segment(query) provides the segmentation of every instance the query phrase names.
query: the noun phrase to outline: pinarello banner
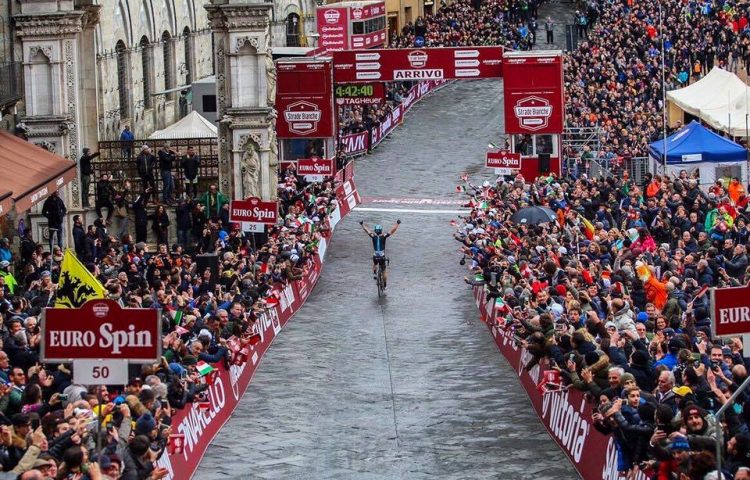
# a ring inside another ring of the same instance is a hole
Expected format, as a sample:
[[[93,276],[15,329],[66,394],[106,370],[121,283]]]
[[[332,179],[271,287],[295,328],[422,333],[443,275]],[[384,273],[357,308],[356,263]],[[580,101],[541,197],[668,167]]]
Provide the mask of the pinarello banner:
[[[272,225],[276,224],[278,216],[278,201],[264,201],[256,197],[251,197],[245,200],[231,200],[230,207],[229,218],[230,222],[248,222]]]
[[[521,157],[520,153],[515,153],[504,150],[496,152],[487,152],[486,157],[486,162],[485,166],[489,168],[496,168],[517,169],[521,169]]]
[[[276,124],[278,138],[320,138],[333,137],[335,132],[331,59],[305,58],[283,59],[276,63],[278,81],[277,85],[276,108],[278,112]]]
[[[239,403],[252,378],[261,359],[281,330],[291,318],[303,305],[313,290],[319,278],[326,249],[332,235],[329,231],[321,239],[318,246],[318,253],[308,264],[308,272],[305,277],[284,287],[277,284],[275,288],[279,302],[260,315],[254,328],[260,339],[257,343],[248,346],[248,358],[246,362],[225,369],[222,362],[212,365],[219,371],[208,388],[209,403],[203,405],[196,403],[189,404],[185,409],[177,410],[172,419],[173,434],[184,435],[181,449],[171,454],[162,455],[156,464],[167,469],[169,479],[180,480],[192,478],[212,440],[228,420]],[[338,204],[329,217],[330,232],[338,223],[351,209],[347,202],[345,205]],[[357,191],[351,181],[352,194]]]
[[[94,299],[87,302],[80,308],[75,309],[61,308],[45,308],[43,322],[44,326],[41,344],[41,357],[46,362],[63,362],[80,359],[119,359],[143,362],[153,361],[161,357],[161,336],[160,319],[161,311],[157,309],[123,309],[116,301],[105,299]]]
[[[319,36],[319,47],[323,48],[329,51],[343,50],[350,48],[348,26],[349,21],[348,14],[348,8],[344,7],[330,7],[326,6],[317,8],[317,29]]]
[[[311,158],[307,159],[297,159],[297,175],[321,175],[327,177],[333,176],[334,172],[334,163],[333,159]]]
[[[505,132],[509,134],[559,134],[563,133],[564,113],[564,88],[562,51],[538,52],[505,52],[503,59]]]
[[[413,49],[386,49],[333,51],[334,67],[334,82],[339,83],[348,83],[374,81],[404,81],[492,78],[503,76],[503,47],[495,46],[491,47],[456,47]]]
[[[750,297],[750,286],[742,286],[744,287],[722,288],[716,288],[712,290],[710,296],[712,317],[713,321],[711,322],[714,336],[734,336],[750,334],[750,304],[747,302]]]
[[[361,154],[367,152],[369,145],[369,135],[367,131],[340,136],[340,144],[343,148],[344,154],[348,156]]]
[[[554,440],[568,457],[580,476],[585,479],[626,480],[618,473],[617,452],[614,439],[595,430],[591,416],[593,405],[587,402],[583,392],[572,388],[539,388],[545,380],[544,371],[549,369],[544,361],[527,372],[523,368],[533,356],[515,344],[512,333],[501,325],[493,326],[495,318],[495,300],[487,298],[483,288],[474,287],[474,296],[483,320],[488,326],[497,346],[517,375],[521,384],[528,395],[539,418]],[[648,480],[640,471],[634,480]]]

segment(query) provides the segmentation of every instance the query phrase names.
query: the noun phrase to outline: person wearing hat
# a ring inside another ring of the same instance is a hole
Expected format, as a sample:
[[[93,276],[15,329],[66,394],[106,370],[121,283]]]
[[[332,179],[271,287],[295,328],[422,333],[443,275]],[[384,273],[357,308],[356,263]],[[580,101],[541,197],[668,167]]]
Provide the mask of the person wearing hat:
[[[141,148],[141,151],[136,160],[137,171],[142,181],[142,191],[145,192],[150,187],[152,191],[155,190],[155,184],[154,171],[157,160],[155,156],[153,155],[149,146],[144,144]]]
[[[91,178],[94,173],[94,170],[92,164],[92,160],[100,155],[100,152],[91,152],[90,148],[84,147],[82,150],[82,155],[79,161],[79,170],[81,181],[81,195],[83,208],[90,208],[90,190]]]
[[[716,425],[712,418],[708,417],[706,412],[700,407],[694,404],[690,404],[682,410],[681,416],[683,425],[687,435],[687,439],[692,450],[705,450],[714,452],[716,448]]]
[[[2,279],[2,284],[1,286],[8,290],[9,294],[13,295],[18,285],[18,282],[10,271],[10,263],[6,260],[2,260],[4,261],[0,261],[0,279]]]

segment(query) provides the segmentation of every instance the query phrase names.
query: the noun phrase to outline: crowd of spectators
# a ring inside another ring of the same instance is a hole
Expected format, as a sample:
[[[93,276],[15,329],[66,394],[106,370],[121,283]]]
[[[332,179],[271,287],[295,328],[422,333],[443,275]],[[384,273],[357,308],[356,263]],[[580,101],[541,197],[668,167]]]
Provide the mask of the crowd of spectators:
[[[202,363],[221,369],[246,360],[241,350],[257,340],[256,322],[260,314],[278,302],[278,292],[286,283],[301,279],[311,267],[321,235],[329,228],[328,216],[334,207],[333,182],[308,184],[292,168],[279,175],[280,222],[263,234],[244,234],[228,222],[228,205],[214,186],[193,205],[185,209],[185,199],[176,207],[180,244],[161,244],[151,253],[144,242],[110,234],[106,220],[100,219],[85,232],[79,216],[73,229],[79,258],[104,286],[108,297],[129,308],[161,308],[163,356],[153,364],[131,367],[129,384],[100,389],[74,383],[71,365],[40,362],[40,315],[43,308],[54,305],[63,254],[57,245],[48,253],[26,231],[18,253],[4,238],[0,245],[0,479],[117,479],[138,480],[163,478],[168,472],[155,466],[173,432],[171,421],[177,411],[206,400],[209,381]],[[196,253],[216,253],[218,260],[218,275],[209,268],[197,268]],[[181,214],[191,215],[199,227],[180,232]]]
[[[596,156],[640,157],[648,155],[648,144],[662,135],[662,38],[664,42],[665,91],[681,88],[698,79],[716,66],[736,72],[741,67],[750,73],[750,30],[748,23],[750,4],[744,1],[718,0],[703,2],[672,0],[653,2],[637,2],[593,0],[575,15],[577,20],[582,18],[586,28],[578,48],[567,56],[565,77],[567,103],[566,122],[569,127],[602,127],[601,145],[606,146],[608,152],[591,152]]]
[[[678,178],[648,177],[645,185],[636,185],[626,177],[603,179],[541,177],[529,184],[520,176],[468,187],[470,211],[456,232],[470,273],[464,281],[485,290],[488,298],[495,302],[496,328],[503,329],[531,354],[525,371],[537,365],[560,371],[563,387],[586,391],[596,429],[615,438],[619,472],[633,476],[640,471],[648,478],[716,479],[716,429],[723,428],[722,468],[728,479],[750,479],[750,392],[743,392],[717,425],[713,415],[748,377],[748,353],[740,338],[713,338],[706,288],[746,285],[750,279],[748,249],[750,245],[750,215],[744,186],[736,179],[727,184],[717,182],[708,192],[700,189],[696,180],[683,171]],[[546,206],[556,213],[556,220],[539,224],[524,224],[509,218],[525,206]]]

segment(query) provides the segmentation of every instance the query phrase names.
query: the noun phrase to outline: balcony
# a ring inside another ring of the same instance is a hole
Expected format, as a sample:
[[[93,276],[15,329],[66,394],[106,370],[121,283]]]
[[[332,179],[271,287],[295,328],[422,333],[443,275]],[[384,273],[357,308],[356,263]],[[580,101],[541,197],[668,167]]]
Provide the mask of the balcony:
[[[0,110],[13,105],[23,98],[23,93],[22,66],[20,62],[8,62],[0,64]]]

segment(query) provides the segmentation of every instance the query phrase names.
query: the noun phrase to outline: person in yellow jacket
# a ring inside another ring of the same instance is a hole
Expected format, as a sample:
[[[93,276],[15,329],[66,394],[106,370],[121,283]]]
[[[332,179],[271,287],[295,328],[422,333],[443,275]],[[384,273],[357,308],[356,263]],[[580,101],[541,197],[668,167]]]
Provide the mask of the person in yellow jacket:
[[[9,271],[10,263],[7,261],[0,261],[0,276],[3,280],[3,284],[7,287],[10,294],[14,294],[18,284],[13,274]]]

